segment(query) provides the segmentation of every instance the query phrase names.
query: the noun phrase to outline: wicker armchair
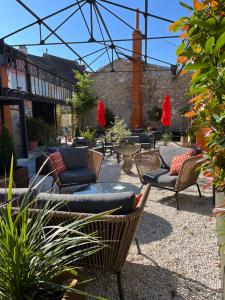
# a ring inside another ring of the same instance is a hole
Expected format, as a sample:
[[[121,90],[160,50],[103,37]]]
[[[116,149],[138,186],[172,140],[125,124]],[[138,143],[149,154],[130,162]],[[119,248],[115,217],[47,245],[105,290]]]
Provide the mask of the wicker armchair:
[[[89,233],[97,232],[98,237],[102,240],[106,247],[95,253],[83,259],[81,265],[89,270],[98,270],[115,274],[117,275],[117,279],[120,299],[124,299],[121,281],[121,271],[124,265],[132,242],[135,236],[136,230],[141,218],[150,190],[150,185],[147,185],[142,197],[134,211],[125,215],[108,215],[97,221],[94,221],[88,224],[83,228],[84,232]],[[55,211],[50,221],[52,225],[58,225],[64,222],[68,222],[72,219],[77,218],[81,219],[93,216],[93,214],[73,212]],[[57,196],[57,194],[51,194],[43,193],[38,195],[38,199],[42,200],[57,199],[58,196],[65,196],[65,202],[68,196],[71,201],[71,195],[61,194]],[[37,209],[31,209],[32,219],[38,211]],[[139,251],[139,247],[136,237],[135,240]]]
[[[193,185],[197,186],[200,198],[202,197],[200,189],[197,180],[199,176],[200,172],[200,166],[202,163],[202,158],[198,156],[193,156],[189,158],[184,161],[178,175],[176,176],[169,176],[169,169],[163,169],[161,166],[161,159],[160,154],[158,150],[153,150],[140,153],[136,154],[134,157],[135,162],[140,180],[143,186],[144,185],[149,183],[153,186],[170,190],[175,192],[177,210],[179,210],[179,202],[178,193],[183,190]]]
[[[89,170],[91,170],[94,175],[91,179],[87,177],[87,180],[83,180],[82,182],[78,181],[71,182],[69,183],[64,183],[61,178],[60,180],[60,175],[56,172],[55,168],[51,160],[47,154],[43,153],[42,154],[42,159],[41,157],[42,162],[46,161],[47,160],[46,164],[46,168],[47,172],[53,179],[52,188],[56,183],[59,188],[60,193],[63,187],[64,188],[80,184],[87,184],[92,182],[96,182],[100,171],[103,158],[103,157],[102,153],[89,149],[88,152],[88,162],[87,166]]]

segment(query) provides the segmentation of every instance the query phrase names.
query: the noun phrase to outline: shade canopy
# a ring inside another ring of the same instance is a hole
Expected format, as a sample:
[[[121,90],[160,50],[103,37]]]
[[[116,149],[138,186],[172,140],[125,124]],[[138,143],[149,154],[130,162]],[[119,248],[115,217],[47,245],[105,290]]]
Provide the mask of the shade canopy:
[[[98,123],[100,127],[104,127],[106,126],[105,113],[105,109],[103,101],[100,99],[98,103],[97,116]]]
[[[162,114],[161,123],[166,127],[170,125],[171,121],[171,109],[170,96],[168,95],[167,94],[164,98],[163,104],[162,107]]]

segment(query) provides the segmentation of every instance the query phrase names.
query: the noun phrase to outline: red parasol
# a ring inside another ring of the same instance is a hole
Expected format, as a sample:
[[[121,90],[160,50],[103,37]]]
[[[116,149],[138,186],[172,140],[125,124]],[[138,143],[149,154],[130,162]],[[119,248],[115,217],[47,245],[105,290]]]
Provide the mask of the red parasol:
[[[98,123],[100,127],[105,127],[106,123],[105,118],[105,110],[104,105],[102,100],[100,99],[98,103],[97,117]]]
[[[171,111],[170,96],[168,95],[167,94],[164,98],[164,99],[162,107],[162,114],[161,123],[166,127],[170,125],[171,117]]]

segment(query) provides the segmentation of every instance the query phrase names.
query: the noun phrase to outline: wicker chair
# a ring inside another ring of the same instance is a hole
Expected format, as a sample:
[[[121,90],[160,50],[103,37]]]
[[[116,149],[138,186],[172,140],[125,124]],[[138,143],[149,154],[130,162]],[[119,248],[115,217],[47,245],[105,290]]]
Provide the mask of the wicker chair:
[[[142,197],[134,211],[126,215],[107,215],[100,220],[91,222],[83,228],[84,232],[89,233],[97,232],[98,237],[103,241],[106,246],[104,248],[90,256],[86,257],[82,260],[81,266],[82,266],[89,270],[98,270],[115,274],[117,275],[117,279],[120,299],[124,299],[121,281],[121,271],[124,265],[132,242],[135,236],[135,233],[143,212],[150,190],[150,185],[147,185]],[[68,222],[72,219],[77,218],[81,219],[93,216],[93,214],[72,212],[55,211],[51,219],[51,225],[58,225],[64,222]],[[57,194],[51,194],[43,193],[38,195],[38,199],[42,199],[49,200],[50,196],[53,201],[55,196],[57,200]],[[37,209],[31,209],[32,219],[38,211]],[[140,250],[136,237],[135,239],[139,252]],[[65,194],[65,202],[67,199],[67,195]]]
[[[173,191],[175,192],[176,202],[176,207],[179,211],[179,202],[178,193],[183,190],[193,185],[197,186],[200,198],[202,197],[200,189],[197,180],[199,176],[200,172],[200,166],[204,160],[198,156],[193,156],[189,158],[184,161],[178,175],[176,176],[169,176],[169,170],[165,170],[160,173],[160,170],[164,170],[161,167],[161,161],[160,154],[158,150],[153,150],[141,153],[135,154],[134,158],[138,173],[142,186],[149,183],[153,186]],[[166,176],[170,182],[166,182]],[[161,176],[162,180],[159,180]],[[152,177],[148,175],[152,175]]]
[[[55,169],[55,168],[51,160],[47,154],[43,153],[42,152],[42,156],[41,161],[43,162],[47,160],[46,165],[47,172],[53,178],[52,187],[53,187],[56,183],[58,187],[60,192],[61,192],[62,188],[70,187],[81,183],[77,182],[67,183],[63,183]],[[88,160],[88,168],[95,173],[95,177],[94,181],[90,181],[88,180],[84,182],[82,182],[82,184],[87,184],[92,182],[96,182],[100,171],[103,158],[103,157],[102,153],[92,150],[89,149]]]

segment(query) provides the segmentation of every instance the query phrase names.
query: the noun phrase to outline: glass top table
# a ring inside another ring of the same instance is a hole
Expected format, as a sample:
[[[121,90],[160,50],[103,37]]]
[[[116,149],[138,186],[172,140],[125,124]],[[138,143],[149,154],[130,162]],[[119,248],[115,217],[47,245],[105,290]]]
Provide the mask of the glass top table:
[[[92,194],[111,193],[131,192],[132,192],[136,194],[140,193],[140,188],[130,183],[120,182],[104,182],[100,183],[96,183],[84,185],[78,188],[78,189],[73,193],[77,195],[82,194]]]

